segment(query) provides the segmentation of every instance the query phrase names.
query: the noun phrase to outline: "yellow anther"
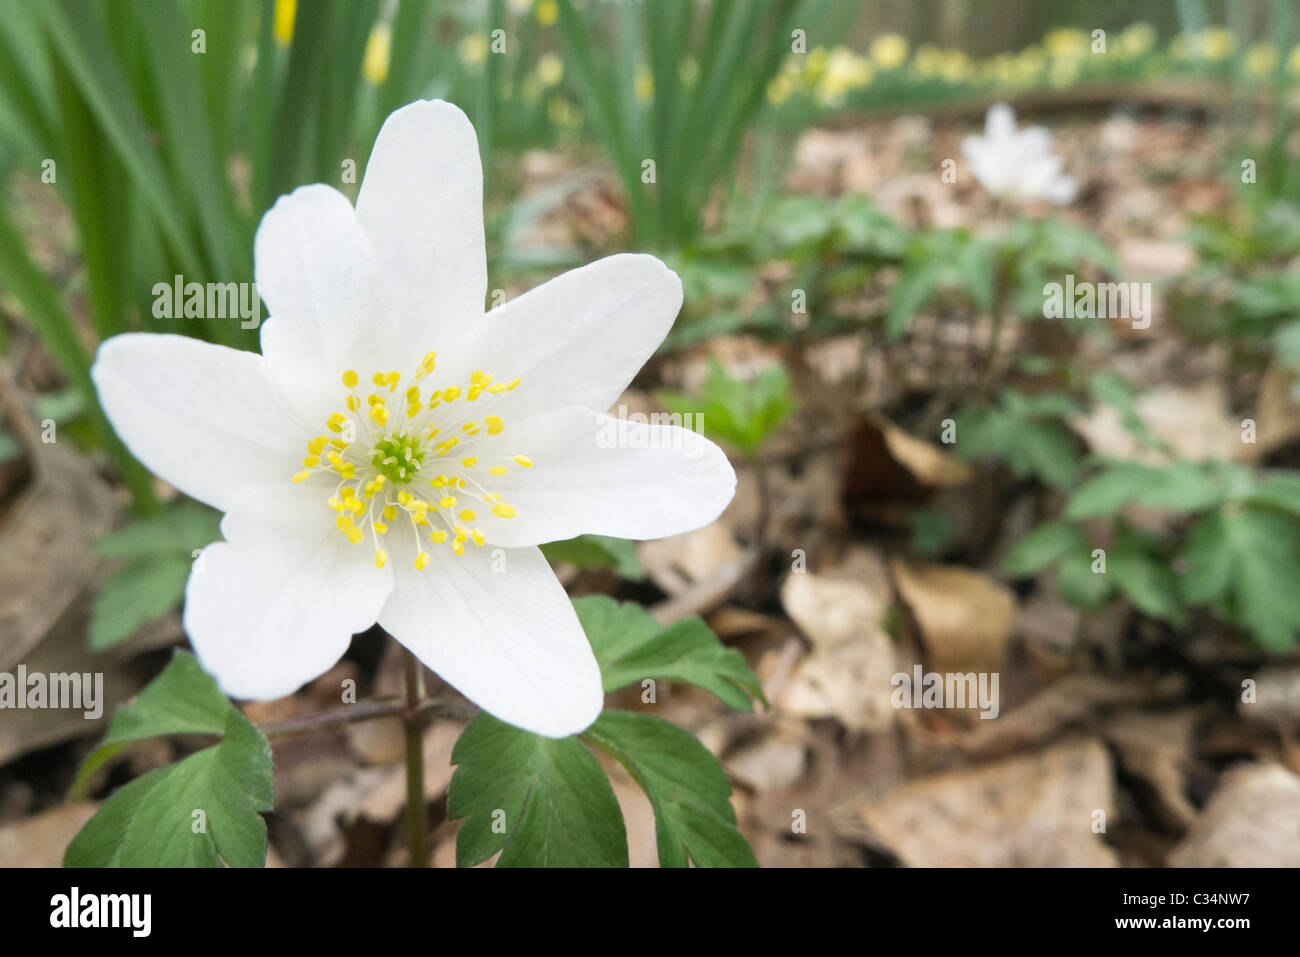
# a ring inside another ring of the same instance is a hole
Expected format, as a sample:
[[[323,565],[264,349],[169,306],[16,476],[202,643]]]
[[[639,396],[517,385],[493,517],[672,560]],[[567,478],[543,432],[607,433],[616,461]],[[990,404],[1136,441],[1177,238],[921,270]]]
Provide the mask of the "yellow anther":
[[[359,377],[357,372],[353,370],[347,370],[342,375],[342,381],[345,387],[350,389],[355,387],[359,382]]]
[[[513,456],[513,461],[526,468],[531,468],[533,465],[533,461],[528,457],[520,455]]]
[[[461,520],[469,522],[476,520],[476,513],[471,509],[468,508],[461,511],[458,516]]]
[[[357,411],[359,407],[359,399],[354,395],[348,395],[346,401],[349,411]]]
[[[454,527],[455,537],[455,541],[462,542],[468,539],[469,533],[467,529],[462,526],[458,525]]]
[[[415,570],[422,570],[429,564],[430,558],[429,553],[422,551],[417,554],[414,564]]]
[[[383,381],[388,386],[390,393],[394,391],[400,379],[400,374],[396,371],[391,371],[385,375]]]
[[[507,466],[498,465],[492,467],[487,471],[494,476],[499,476],[507,474],[508,470]]]
[[[406,398],[409,403],[417,403],[420,399],[418,386],[410,386],[405,393]]]
[[[376,567],[381,569],[385,566],[387,558],[386,552],[382,549],[378,549],[375,554],[375,561]]]
[[[354,526],[347,534],[349,541],[353,544],[358,544],[362,542],[364,538],[364,533],[358,528]]]
[[[493,506],[492,510],[493,514],[499,517],[508,519],[515,517],[517,513],[514,507],[505,503],[498,503]]]
[[[352,516],[348,514],[340,514],[336,519],[336,525],[343,533],[349,533],[355,526]]]
[[[469,422],[462,427],[465,432],[470,435],[475,435],[480,431],[478,426],[475,423]]]
[[[379,372],[373,373],[371,381],[377,387],[383,387],[385,380],[384,374]]]
[[[374,522],[373,527],[376,533],[380,535],[386,534],[388,530],[388,526],[382,522]]]
[[[330,439],[330,445],[338,450],[342,450],[347,448],[349,444],[346,440],[340,438]]]
[[[445,476],[439,475],[430,480],[430,484],[434,489],[442,488],[447,484],[447,480]]]
[[[487,415],[484,420],[490,435],[495,435],[500,433],[504,427],[503,419],[497,415]]]
[[[355,494],[355,490],[350,486],[345,485],[340,489],[339,494],[345,502],[352,498]]]
[[[482,531],[476,528],[472,530],[471,537],[475,545],[482,546],[485,544],[485,537]]]
[[[335,497],[332,497],[327,500],[329,507],[337,512],[342,512],[344,506],[341,500]]]
[[[454,401],[461,393],[461,389],[457,386],[453,385],[448,387],[443,391],[442,400],[448,402]]]
[[[327,420],[327,428],[336,434],[342,431],[343,424],[348,418],[342,413],[337,412],[331,414]]]
[[[506,384],[506,389],[512,391],[521,383],[521,377],[516,377]]]
[[[356,498],[352,498],[347,503],[348,506],[354,514],[360,515],[361,513],[365,511],[365,505],[362,499]]]
[[[439,500],[438,504],[440,508],[454,508],[457,503],[457,499],[453,496],[448,496]]]
[[[413,496],[407,492],[403,491],[398,493],[397,499],[400,505],[405,506],[409,505],[413,500]]]
[[[415,418],[421,410],[423,408],[419,402],[409,404],[406,411],[408,418]]]
[[[468,457],[461,460],[462,465],[467,468],[472,468],[477,464],[478,460],[476,457]]]
[[[302,464],[309,468],[318,467],[321,463],[321,457],[318,455],[309,455],[303,458]]]
[[[309,478],[312,473],[308,470],[303,470],[293,475],[293,482],[298,483],[302,482]]]
[[[367,403],[372,406],[378,404],[382,404],[382,399],[379,395],[372,393],[367,396]]]
[[[436,544],[440,544],[445,543],[448,537],[448,534],[446,530],[439,529],[431,532],[430,539]]]
[[[382,511],[383,518],[388,521],[395,520],[398,514],[398,509],[390,503],[389,505],[385,505]]]
[[[325,445],[331,441],[329,435],[320,435],[308,442],[308,452],[312,455],[320,455]]]
[[[503,383],[496,383],[489,387],[487,391],[491,394],[498,394],[507,390],[508,386]]]
[[[485,495],[484,501],[491,503],[500,501],[502,497],[500,493],[489,493]]]
[[[463,541],[458,539],[452,544],[453,552],[458,556],[463,556],[464,552],[464,548]]]

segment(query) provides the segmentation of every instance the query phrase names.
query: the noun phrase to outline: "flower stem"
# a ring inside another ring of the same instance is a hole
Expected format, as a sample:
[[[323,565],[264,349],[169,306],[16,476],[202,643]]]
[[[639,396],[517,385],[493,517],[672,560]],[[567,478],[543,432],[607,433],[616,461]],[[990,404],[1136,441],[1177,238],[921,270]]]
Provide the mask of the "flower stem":
[[[419,662],[411,652],[403,648],[403,657],[405,677],[406,707],[402,714],[405,731],[407,798],[407,828],[411,867],[427,867],[426,819],[423,780],[423,733],[427,719],[419,707],[423,694],[423,680]]]

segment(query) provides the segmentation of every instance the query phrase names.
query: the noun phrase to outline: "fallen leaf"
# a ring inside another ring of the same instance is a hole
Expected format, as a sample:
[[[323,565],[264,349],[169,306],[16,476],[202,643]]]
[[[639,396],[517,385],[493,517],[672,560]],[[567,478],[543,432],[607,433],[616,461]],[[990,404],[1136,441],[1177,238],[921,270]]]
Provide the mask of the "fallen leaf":
[[[957,566],[912,566],[899,558],[889,564],[900,595],[915,616],[926,651],[925,663],[930,670],[941,672],[960,671],[998,671],[1016,618],[1017,607],[1014,593],[981,571]]]
[[[1277,764],[1249,764],[1232,769],[1225,774],[1219,786],[1185,838],[1170,852],[1168,864],[1179,867],[1300,867],[1300,777]]]
[[[1089,738],[1064,742],[1044,751],[976,767],[960,769],[910,782],[879,796],[853,802],[837,811],[837,830],[843,837],[883,848],[908,867],[1114,867],[1118,857],[1093,830],[1094,813],[1101,810],[1109,821],[1114,812],[1114,782],[1109,754],[1102,742]]]

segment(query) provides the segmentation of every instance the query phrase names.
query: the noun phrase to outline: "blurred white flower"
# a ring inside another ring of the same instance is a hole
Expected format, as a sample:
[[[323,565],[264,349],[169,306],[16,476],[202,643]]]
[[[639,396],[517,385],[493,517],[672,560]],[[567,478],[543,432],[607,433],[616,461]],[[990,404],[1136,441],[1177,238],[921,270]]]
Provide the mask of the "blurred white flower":
[[[1017,128],[1015,115],[1009,104],[999,103],[991,107],[987,115],[984,135],[969,135],[962,141],[962,151],[976,179],[994,195],[1014,200],[1031,200],[1045,199],[1058,204],[1070,203],[1078,193],[1077,180],[1063,172],[1064,161],[1052,151],[1052,135],[1043,127]]]

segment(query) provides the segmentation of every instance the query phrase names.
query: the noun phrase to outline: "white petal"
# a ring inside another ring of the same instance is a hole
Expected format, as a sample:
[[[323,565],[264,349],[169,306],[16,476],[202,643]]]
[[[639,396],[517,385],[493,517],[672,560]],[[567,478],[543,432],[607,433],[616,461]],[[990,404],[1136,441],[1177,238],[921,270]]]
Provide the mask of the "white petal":
[[[428,547],[432,561],[422,572],[413,569],[409,545],[393,556],[396,586],[379,619],[381,625],[425,664],[472,701],[501,720],[540,735],[561,737],[582,731],[595,720],[604,704],[599,667],[568,597],[538,549],[492,549],[468,545],[465,554],[457,558],[446,544]]]
[[[366,380],[374,371],[407,370],[417,359],[414,346],[401,341],[387,287],[376,253],[349,200],[334,189],[320,184],[304,187],[280,199],[261,221],[255,240],[256,280],[271,316],[261,329],[262,348],[272,379],[287,402],[308,421],[317,423],[343,404],[342,372],[353,368]]]
[[[437,100],[414,102],[392,113],[381,128],[370,157],[357,199],[357,213],[394,285],[393,294],[404,332],[417,361],[428,349],[444,350],[448,341],[465,333],[464,324],[483,315],[487,281],[482,202],[482,170],[475,131],[464,113],[452,104]]]
[[[183,623],[202,666],[215,676],[224,693],[243,699],[267,700],[286,696],[333,666],[347,649],[352,636],[374,624],[393,587],[392,570],[375,568],[372,550],[364,544],[353,545],[337,532],[332,513],[319,497],[298,487],[241,503],[223,520],[222,531],[227,540],[208,546],[196,561],[187,588]]]
[[[287,409],[272,386],[262,356],[203,342],[186,336],[133,333],[114,337],[101,344],[92,374],[100,400],[115,429],[132,453],[149,469],[187,494],[223,511],[250,492],[268,487],[289,485],[311,433]]]
[[[637,423],[572,406],[530,419],[513,431],[509,426],[497,440],[510,440],[497,447],[504,452],[515,446],[534,463],[530,469],[511,464],[508,474],[495,478],[479,477],[486,487],[516,509],[516,517],[505,519],[493,515],[488,505],[477,506],[477,524],[491,543],[508,547],[567,539],[588,532],[637,540],[664,537],[698,528],[716,519],[734,496],[736,475],[721,448],[694,432],[674,425]]]
[[[623,254],[608,257],[566,273],[488,312],[477,325],[481,331],[481,367],[501,381],[521,377],[520,387],[501,396],[494,410],[509,422],[514,418],[572,404],[600,411],[608,409],[663,340],[674,321],[683,301],[680,278],[652,255]]]

